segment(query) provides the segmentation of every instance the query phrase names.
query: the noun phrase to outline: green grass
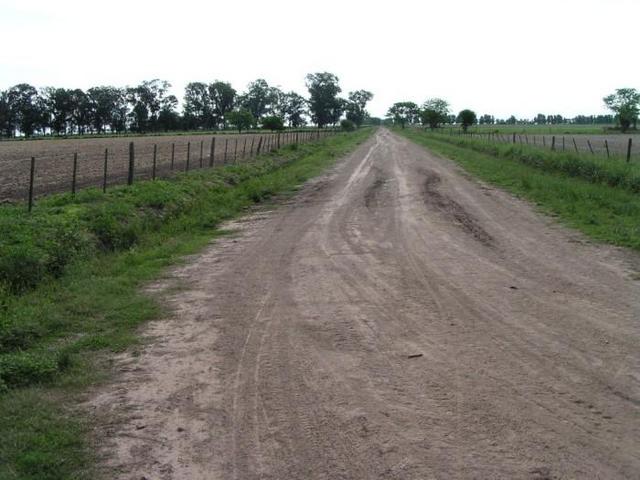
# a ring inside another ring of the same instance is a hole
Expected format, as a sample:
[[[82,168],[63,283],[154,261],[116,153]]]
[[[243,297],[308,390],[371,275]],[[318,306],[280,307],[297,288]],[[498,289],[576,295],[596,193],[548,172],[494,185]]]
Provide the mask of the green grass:
[[[136,327],[161,313],[158,304],[140,292],[140,287],[160,275],[165,268],[201,248],[222,232],[218,228],[221,222],[243,213],[252,204],[262,202],[274,195],[293,191],[301,183],[322,171],[369,136],[373,130],[365,129],[352,134],[338,134],[314,144],[286,147],[251,164],[187,173],[169,181],[143,182],[130,187],[115,188],[106,194],[93,190],[83,191],[74,198],[68,195],[55,196],[39,201],[31,215],[27,214],[23,205],[0,207],[0,283],[0,479],[56,479],[87,478],[91,476],[92,453],[87,442],[90,422],[76,406],[86,388],[104,378],[109,372],[104,366],[111,352],[118,352],[137,343]]]
[[[598,241],[640,250],[640,195],[622,186],[611,186],[605,182],[593,182],[580,177],[570,175],[558,169],[548,170],[526,163],[514,157],[483,153],[473,149],[469,144],[453,144],[443,140],[443,136],[435,135],[411,129],[396,131],[414,142],[455,161],[470,173],[481,179],[535,203],[544,211],[555,215],[562,223],[579,230]]]
[[[494,132],[498,132],[506,135],[514,133],[519,134],[551,134],[549,135],[557,134],[573,135],[584,134],[611,134],[622,133],[612,125],[590,125],[568,124],[557,124],[555,125],[477,125],[470,128],[469,131],[481,133]],[[448,126],[444,126],[444,130],[448,130]],[[627,133],[638,133],[631,131]],[[453,129],[458,131],[458,128]]]

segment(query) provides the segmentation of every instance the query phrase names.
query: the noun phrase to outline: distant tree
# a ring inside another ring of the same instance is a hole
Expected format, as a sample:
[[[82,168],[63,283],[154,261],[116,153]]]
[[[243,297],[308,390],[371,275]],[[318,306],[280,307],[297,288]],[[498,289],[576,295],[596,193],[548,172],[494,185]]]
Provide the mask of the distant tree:
[[[118,122],[117,118],[120,114],[124,103],[123,92],[121,89],[109,86],[101,86],[97,87],[93,87],[87,90],[87,94],[91,112],[90,116],[94,129],[99,133],[103,132],[108,125],[113,129]]]
[[[275,130],[284,130],[284,122],[282,118],[277,116],[268,116],[263,118],[261,122],[262,124],[262,128],[274,131]]]
[[[239,99],[241,107],[248,109],[256,119],[260,119],[268,113],[274,101],[272,89],[264,79],[257,79],[249,84],[245,93]]]
[[[456,120],[462,125],[463,131],[467,131],[468,127],[476,123],[476,115],[474,111],[467,109],[463,109],[465,110],[460,111]]]
[[[42,95],[45,107],[46,122],[53,132],[59,135],[66,133],[71,117],[73,109],[72,91],[64,88],[47,87],[42,90]]]
[[[438,98],[433,98],[427,100],[423,105],[420,113],[420,117],[423,125],[428,125],[433,130],[439,127],[441,124],[446,122],[449,112],[449,104],[445,100]]]
[[[236,98],[236,90],[232,87],[230,83],[219,81],[215,81],[209,85],[209,97],[212,104],[212,110],[216,120],[216,123],[222,123],[222,127],[224,128],[226,124],[226,114],[232,110],[234,106]]]
[[[4,134],[5,136],[9,137],[13,136],[14,128],[14,121],[8,100],[8,95],[6,91],[2,91],[0,94],[0,134]]]
[[[36,129],[40,128],[45,122],[45,114],[46,110],[44,102],[35,87],[28,84],[19,84],[12,87],[7,91],[6,98],[8,108],[11,113],[10,117],[13,124],[13,128],[16,128],[27,137],[32,136]]]
[[[364,124],[367,125],[378,126],[382,124],[383,122],[381,118],[377,117],[373,117],[367,116],[365,119]]]
[[[339,78],[334,74],[327,72],[318,72],[320,73],[308,74],[306,77],[306,85],[310,95],[309,104],[312,120],[321,128],[329,124],[335,124],[341,117],[344,107],[344,101],[337,96],[341,91],[339,84]]]
[[[340,123],[341,129],[348,132],[354,131],[358,128],[357,127],[356,123],[349,119],[342,119]]]
[[[535,123],[539,125],[545,125],[547,122],[546,116],[544,114],[538,113],[540,114],[537,114],[534,120]]]
[[[516,116],[512,115],[506,120],[506,124],[511,125],[515,125],[517,122]]]
[[[495,123],[495,119],[493,116],[488,114],[483,114],[479,119],[479,124],[484,125],[491,125]]]
[[[366,105],[374,96],[371,92],[364,90],[358,90],[353,92],[349,92],[346,107],[346,118],[354,123],[359,128],[362,124],[367,116]]]
[[[616,89],[616,92],[603,98],[605,105],[616,114],[616,118],[620,126],[621,132],[626,132],[632,124],[636,129],[638,116],[640,112],[640,92],[633,88]]]
[[[227,119],[230,124],[234,126],[240,134],[244,130],[248,129],[255,124],[255,119],[249,110],[243,108],[241,109],[232,111],[227,114]]]
[[[298,128],[306,124],[304,117],[307,111],[307,101],[300,95],[292,91],[285,94],[284,101],[285,106],[283,111],[284,117],[288,122],[290,127]]]
[[[406,101],[404,102],[397,102],[392,105],[387,112],[387,116],[393,119],[394,124],[400,124],[403,129],[407,123],[411,124],[416,122],[419,115],[419,108],[414,102]]]
[[[178,103],[178,99],[173,95],[168,95],[162,99],[157,121],[157,128],[164,131],[170,131],[180,129],[180,117],[176,110]]]
[[[213,119],[213,115],[208,86],[202,82],[191,82],[186,85],[185,90],[183,106],[183,110],[186,128],[190,129],[206,127]]]

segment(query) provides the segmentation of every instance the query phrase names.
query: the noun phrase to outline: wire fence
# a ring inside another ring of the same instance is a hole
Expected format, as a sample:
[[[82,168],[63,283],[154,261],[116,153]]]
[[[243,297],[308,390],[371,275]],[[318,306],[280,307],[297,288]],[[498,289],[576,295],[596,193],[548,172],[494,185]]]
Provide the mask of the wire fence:
[[[73,141],[50,146],[49,150],[36,152],[26,157],[23,152],[0,152],[0,201],[26,200],[30,211],[33,206],[35,198],[54,193],[69,192],[74,195],[82,188],[96,187],[105,191],[111,186],[129,184],[139,181],[170,177],[177,173],[243,163],[261,154],[269,153],[288,145],[313,142],[337,133],[336,129],[306,129],[270,133],[181,137],[140,137],[136,140],[124,139],[113,139],[109,142]]]
[[[497,132],[466,132],[454,129],[439,132],[449,136],[462,136],[482,140],[491,143],[516,144],[548,149],[554,151],[573,152],[578,154],[599,155],[609,158],[621,158],[629,162],[634,158],[640,157],[640,135],[633,136],[617,135],[583,135],[569,136],[565,135],[517,134],[505,134]]]

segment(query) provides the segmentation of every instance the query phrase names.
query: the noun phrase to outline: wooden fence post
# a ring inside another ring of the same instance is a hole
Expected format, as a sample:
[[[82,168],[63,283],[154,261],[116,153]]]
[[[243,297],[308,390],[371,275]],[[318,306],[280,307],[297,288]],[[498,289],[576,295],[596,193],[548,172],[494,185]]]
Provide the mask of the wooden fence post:
[[[517,143],[516,142],[516,135],[517,134],[513,133],[513,144]]]
[[[199,164],[200,168],[203,168],[203,147],[204,143],[202,139],[200,143],[200,155]]]
[[[175,151],[175,143],[172,143],[171,156],[170,170],[173,171],[174,169]]]
[[[576,141],[575,142],[575,137],[572,137],[573,142],[576,153],[580,153],[579,152]]]
[[[562,136],[562,150],[564,153],[565,149],[565,138],[566,137]]]
[[[256,156],[259,156],[260,154],[262,144],[263,140],[263,138],[261,135],[259,138],[259,143],[258,141]]]
[[[554,136],[556,135],[552,136],[552,140],[551,149],[553,151],[555,151],[555,143],[556,137]]]
[[[213,167],[214,165],[215,145],[215,136],[212,138],[210,150],[209,167]]]
[[[154,144],[153,153],[152,175],[152,180],[155,180],[156,178],[157,155],[157,144]]]
[[[610,155],[608,143],[607,139],[605,139],[604,142],[607,155],[607,158],[610,158]]]
[[[632,139],[631,136],[628,140],[627,152],[626,159],[627,162],[630,162],[631,158],[632,144]]]
[[[593,149],[589,139],[587,139],[587,143],[591,153],[594,154],[595,154],[594,150]]]
[[[255,136],[253,136],[252,139],[251,144],[249,158],[253,157],[253,151],[255,139]]]
[[[244,160],[246,155],[247,137],[245,136],[243,144],[242,155],[242,159]]]
[[[187,143],[187,147],[186,162],[185,171],[189,172],[190,162],[190,142]]]
[[[30,172],[29,188],[28,195],[28,212],[32,212],[33,202],[34,183],[35,171],[35,157],[31,157]]]
[[[224,152],[223,165],[225,165],[227,164],[227,160],[228,142],[228,138],[225,138],[225,145]]]
[[[102,187],[103,193],[106,193],[107,185],[108,162],[108,148],[105,148],[104,158],[103,175],[103,183]]]
[[[237,158],[238,144],[238,140],[236,136],[235,140],[234,151],[234,158],[233,163],[236,164],[237,162]]]
[[[281,135],[279,131],[277,134],[277,149],[280,149],[281,145]]]
[[[72,182],[71,191],[72,195],[75,195],[76,191],[77,169],[77,160],[78,154],[74,152],[73,161]]]
[[[129,146],[129,158],[128,173],[128,177],[127,184],[132,186],[134,178],[135,162],[135,156],[134,143],[130,141]]]

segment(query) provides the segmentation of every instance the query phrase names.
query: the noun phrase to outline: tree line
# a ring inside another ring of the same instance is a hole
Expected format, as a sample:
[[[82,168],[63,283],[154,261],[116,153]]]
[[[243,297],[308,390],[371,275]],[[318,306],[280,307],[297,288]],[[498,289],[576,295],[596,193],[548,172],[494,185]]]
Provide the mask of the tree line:
[[[606,125],[616,124],[621,131],[626,132],[630,127],[637,128],[637,121],[640,114],[640,93],[632,88],[622,88],[603,98],[603,103],[614,113],[607,115],[581,115],[571,118],[566,118],[558,114],[552,115],[538,114],[532,119],[518,119],[513,115],[506,119],[497,119],[492,115],[484,114],[479,117],[471,109],[464,109],[454,116],[450,111],[448,102],[439,98],[433,98],[426,101],[421,107],[410,101],[396,102],[389,109],[387,113],[387,120],[404,128],[406,124],[421,124],[434,129],[444,124],[460,124],[465,131],[470,126],[475,124],[488,125],[508,125],[523,124],[550,125],[570,123],[584,125],[595,124]]]
[[[276,130],[288,126],[296,128],[306,125],[309,121],[321,128],[336,124],[346,115],[346,121],[358,128],[368,116],[366,105],[374,97],[371,92],[364,90],[350,91],[345,99],[339,96],[342,91],[337,75],[327,72],[307,74],[305,80],[309,94],[307,98],[293,91],[286,92],[262,79],[251,82],[241,94],[228,82],[217,80],[210,83],[192,81],[186,85],[180,112],[177,97],[169,93],[171,85],[168,81],[157,79],[143,81],[139,85],[126,87],[98,86],[85,90],[53,87],[37,88],[24,82],[0,92],[0,135],[7,137],[22,135],[29,137],[35,134],[68,135],[72,134],[101,133],[147,132],[235,128],[239,130],[261,127]]]

